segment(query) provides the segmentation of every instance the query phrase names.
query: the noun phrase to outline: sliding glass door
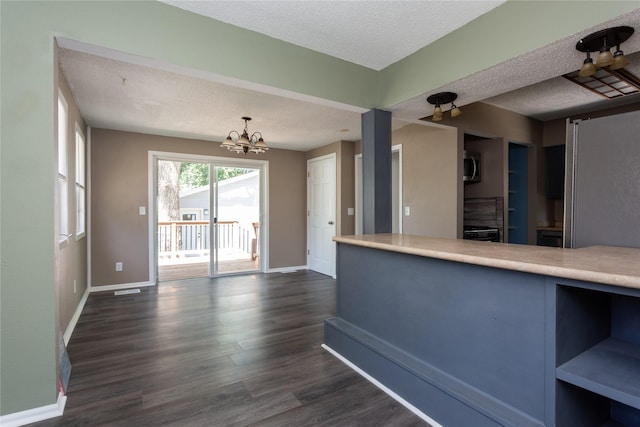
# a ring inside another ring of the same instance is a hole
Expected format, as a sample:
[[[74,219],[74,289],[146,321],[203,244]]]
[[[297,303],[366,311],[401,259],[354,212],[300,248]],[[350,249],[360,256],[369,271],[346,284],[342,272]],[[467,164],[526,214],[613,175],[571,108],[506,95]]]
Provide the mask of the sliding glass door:
[[[177,280],[210,276],[211,231],[210,227],[211,205],[209,178],[210,164],[205,162],[170,160],[157,160],[157,235],[158,247],[157,251],[158,281]]]
[[[260,169],[237,166],[219,166],[213,165],[212,174],[214,181],[212,196],[214,217],[213,219],[215,248],[212,254],[213,275],[221,274],[236,273],[259,270],[260,198]]]
[[[261,167],[249,167],[242,163],[220,163],[213,161],[194,160],[185,155],[185,158],[156,159],[156,249],[157,278],[159,282],[247,272],[260,270]]]

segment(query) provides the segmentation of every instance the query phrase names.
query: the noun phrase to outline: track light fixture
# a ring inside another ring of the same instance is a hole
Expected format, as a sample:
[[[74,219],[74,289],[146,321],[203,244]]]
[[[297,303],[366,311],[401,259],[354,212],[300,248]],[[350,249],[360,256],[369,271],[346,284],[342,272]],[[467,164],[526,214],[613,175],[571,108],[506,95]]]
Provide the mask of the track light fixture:
[[[427,102],[435,106],[434,111],[432,117],[432,121],[441,121],[443,118],[443,114],[441,106],[443,104],[451,104],[450,113],[451,117],[454,118],[462,114],[461,110],[453,103],[457,98],[457,94],[452,92],[441,92],[430,96],[427,98]]]
[[[627,26],[619,26],[598,31],[583,38],[576,44],[576,50],[587,53],[587,58],[584,60],[583,65],[579,72],[580,77],[592,76],[596,73],[598,69],[608,67],[609,70],[616,70],[628,66],[628,61],[620,47],[621,43],[627,40],[634,32],[634,28]],[[590,52],[599,52],[595,64],[590,56]],[[612,56],[611,49],[614,45],[617,49]]]
[[[248,130],[248,121],[251,121],[251,117],[241,117],[246,122],[242,134],[234,130],[230,131],[225,141],[221,144],[220,148],[226,148],[230,151],[247,154],[247,152],[257,153],[255,154],[263,153],[269,150],[260,132],[254,132],[249,137]],[[232,139],[232,134],[235,134],[236,140]]]

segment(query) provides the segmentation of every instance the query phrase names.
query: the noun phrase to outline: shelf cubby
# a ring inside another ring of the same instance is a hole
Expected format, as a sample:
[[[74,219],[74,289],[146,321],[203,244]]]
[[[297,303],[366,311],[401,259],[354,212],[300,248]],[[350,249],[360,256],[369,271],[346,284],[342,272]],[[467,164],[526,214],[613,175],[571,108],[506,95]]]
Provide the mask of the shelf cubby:
[[[557,405],[564,409],[557,414],[557,425],[606,426],[619,426],[628,427],[640,425],[640,296],[618,294],[607,290],[591,289],[557,285],[556,352]]]
[[[570,360],[557,368],[556,373],[557,378],[569,383],[640,410],[640,344],[630,343],[612,338],[608,338]]]

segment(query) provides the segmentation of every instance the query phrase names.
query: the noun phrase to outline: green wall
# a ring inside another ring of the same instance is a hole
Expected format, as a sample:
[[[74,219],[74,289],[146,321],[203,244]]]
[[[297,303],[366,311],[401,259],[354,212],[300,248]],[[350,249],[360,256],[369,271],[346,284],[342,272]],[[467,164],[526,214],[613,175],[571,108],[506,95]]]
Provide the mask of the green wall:
[[[0,4],[1,43],[0,228],[1,290],[0,415],[55,403],[56,397],[56,314],[54,288],[57,238],[54,225],[54,108],[56,92],[54,78],[54,37],[59,36],[132,54],[204,73],[232,78],[363,108],[388,106],[548,43],[553,40],[638,7],[636,2],[552,2],[509,2],[449,36],[382,71],[378,72],[242,29],[208,19],[153,1],[18,2],[2,0]],[[483,45],[505,34],[505,28],[512,32],[522,30],[521,35],[511,34],[495,50]],[[453,58],[446,67],[441,65],[446,58]]]

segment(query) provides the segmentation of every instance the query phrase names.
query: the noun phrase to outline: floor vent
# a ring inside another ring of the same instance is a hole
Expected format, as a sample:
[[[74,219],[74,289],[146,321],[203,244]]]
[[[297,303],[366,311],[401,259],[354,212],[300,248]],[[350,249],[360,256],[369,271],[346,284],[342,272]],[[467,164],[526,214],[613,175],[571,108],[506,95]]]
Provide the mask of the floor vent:
[[[141,292],[140,289],[128,289],[126,290],[122,290],[116,291],[115,290],[114,295],[118,296],[121,295],[136,294]]]

